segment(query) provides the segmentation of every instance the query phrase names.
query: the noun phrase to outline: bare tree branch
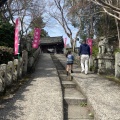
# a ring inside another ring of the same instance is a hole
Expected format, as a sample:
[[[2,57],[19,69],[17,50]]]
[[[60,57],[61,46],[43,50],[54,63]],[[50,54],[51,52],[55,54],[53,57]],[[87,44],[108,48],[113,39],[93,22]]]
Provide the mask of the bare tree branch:
[[[119,18],[120,12],[120,8],[119,5],[120,7],[119,3],[120,5],[119,1],[115,1],[117,2],[115,7],[114,3],[113,5],[113,0],[109,1],[105,0],[104,1],[102,0],[89,0],[92,2],[102,7],[105,12],[109,15],[117,19],[118,20],[120,20],[120,16]],[[118,6],[117,7],[117,5],[118,5]]]

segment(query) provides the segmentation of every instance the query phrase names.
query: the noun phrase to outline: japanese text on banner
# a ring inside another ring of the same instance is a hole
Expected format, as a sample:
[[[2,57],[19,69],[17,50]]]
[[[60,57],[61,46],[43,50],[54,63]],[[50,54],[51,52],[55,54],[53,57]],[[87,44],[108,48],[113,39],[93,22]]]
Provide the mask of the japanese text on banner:
[[[38,48],[38,47],[40,43],[40,34],[41,30],[39,28],[35,28],[34,31],[34,39],[32,45],[33,48]]]
[[[20,21],[18,17],[16,20],[15,28],[15,32],[14,45],[14,55],[20,54],[19,53],[19,37],[20,25]]]

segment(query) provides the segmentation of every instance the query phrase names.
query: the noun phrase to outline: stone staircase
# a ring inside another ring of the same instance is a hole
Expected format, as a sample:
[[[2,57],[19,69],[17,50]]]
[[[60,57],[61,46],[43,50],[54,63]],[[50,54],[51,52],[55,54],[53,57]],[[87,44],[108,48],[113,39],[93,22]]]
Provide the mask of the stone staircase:
[[[87,100],[79,90],[77,90],[77,86],[76,85],[72,80],[67,80],[71,77],[69,75],[65,81],[65,79],[61,79],[62,83],[63,94],[64,100],[64,112],[65,110],[64,120],[88,120],[92,119],[90,120],[94,119],[90,116],[90,112],[87,106]]]
[[[63,92],[64,109],[64,120],[93,120],[93,117],[87,105],[87,100],[85,96],[81,93],[79,89],[76,88],[78,88],[76,83],[73,80],[72,76],[69,75],[68,77],[66,74],[66,72],[65,68],[60,62],[57,58],[56,56],[52,55],[52,58],[54,62],[57,69],[61,84]]]

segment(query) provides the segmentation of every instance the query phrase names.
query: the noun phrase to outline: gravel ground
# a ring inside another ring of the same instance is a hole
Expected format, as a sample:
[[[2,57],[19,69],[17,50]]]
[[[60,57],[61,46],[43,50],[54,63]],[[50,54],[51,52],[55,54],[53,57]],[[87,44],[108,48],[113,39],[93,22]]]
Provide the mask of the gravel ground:
[[[29,81],[22,86],[14,95],[12,95],[7,99],[0,105],[0,120],[63,120],[63,101],[61,87],[59,79],[54,65],[49,54],[41,54],[35,72],[33,73],[32,74]]]

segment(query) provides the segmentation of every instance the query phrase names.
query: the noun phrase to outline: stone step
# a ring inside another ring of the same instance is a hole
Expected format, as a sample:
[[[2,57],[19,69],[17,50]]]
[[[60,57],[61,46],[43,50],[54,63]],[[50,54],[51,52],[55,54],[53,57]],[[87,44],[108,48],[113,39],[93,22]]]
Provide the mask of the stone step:
[[[58,63],[56,66],[57,70],[64,70],[64,67],[62,65],[58,65]]]
[[[67,108],[64,109],[66,113],[65,114],[65,119],[70,120],[94,120],[94,118],[92,117],[94,117],[91,113],[89,109],[88,110],[87,106],[74,105],[70,105],[68,106],[64,106]]]
[[[76,86],[76,84],[72,81],[62,81],[62,86],[65,88],[75,88]]]
[[[83,93],[81,93],[77,90],[74,88],[65,88],[64,91],[64,98],[65,102],[69,105],[69,104],[72,105],[80,105],[82,103],[87,103],[87,99],[81,94]]]
[[[72,80],[72,76],[68,76],[65,74],[59,74],[59,79],[60,77],[61,81],[71,81]]]
[[[66,76],[66,70],[58,70],[58,73],[61,74],[65,74]]]

